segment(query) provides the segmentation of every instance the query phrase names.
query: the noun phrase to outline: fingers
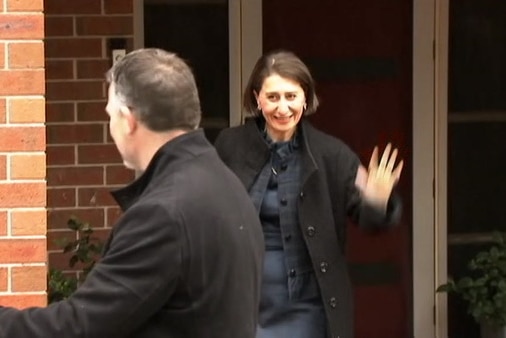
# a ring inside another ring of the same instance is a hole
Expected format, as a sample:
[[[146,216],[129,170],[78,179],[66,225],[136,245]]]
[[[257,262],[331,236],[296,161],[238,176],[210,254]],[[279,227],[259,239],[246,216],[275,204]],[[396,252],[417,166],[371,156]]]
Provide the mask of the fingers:
[[[396,181],[396,182],[400,179],[401,171],[402,173],[403,164],[403,160],[401,160],[393,172],[393,176],[395,177]]]
[[[376,145],[373,150],[369,164],[369,170],[374,169],[376,169],[378,165],[378,148]]]
[[[398,152],[398,150],[396,147],[392,152],[392,153],[388,161],[386,168],[387,171],[392,172],[395,164]],[[386,150],[385,151],[386,153]]]
[[[380,162],[379,165],[380,168],[386,168],[388,161],[390,155],[391,145],[392,144],[388,143],[384,151]]]
[[[402,159],[396,167],[395,166],[398,155],[398,149],[396,148],[392,149],[391,143],[388,143],[385,148],[382,155],[379,164],[378,161],[378,146],[375,146],[371,158],[369,165],[369,172],[372,169],[376,169],[378,175],[382,175],[385,173],[389,173],[396,182],[399,178],[402,171],[403,165],[403,161]]]

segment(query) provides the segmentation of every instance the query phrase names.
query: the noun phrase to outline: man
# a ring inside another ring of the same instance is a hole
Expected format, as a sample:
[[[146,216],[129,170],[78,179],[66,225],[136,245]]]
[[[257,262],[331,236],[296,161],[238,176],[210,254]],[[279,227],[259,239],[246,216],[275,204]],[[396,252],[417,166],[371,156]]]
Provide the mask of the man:
[[[129,53],[108,72],[108,101],[106,110],[110,118],[110,132],[126,166],[142,173],[136,181],[113,194],[124,213],[115,226],[106,245],[102,259],[95,266],[81,287],[68,299],[44,308],[24,309],[0,308],[0,338],[27,338],[31,337],[62,338],[82,337],[91,338],[135,337],[150,338],[219,338],[254,338],[256,328],[263,250],[263,237],[257,214],[246,191],[233,173],[227,169],[198,127],[201,115],[197,89],[192,72],[184,62],[175,55],[158,49],[143,49]]]

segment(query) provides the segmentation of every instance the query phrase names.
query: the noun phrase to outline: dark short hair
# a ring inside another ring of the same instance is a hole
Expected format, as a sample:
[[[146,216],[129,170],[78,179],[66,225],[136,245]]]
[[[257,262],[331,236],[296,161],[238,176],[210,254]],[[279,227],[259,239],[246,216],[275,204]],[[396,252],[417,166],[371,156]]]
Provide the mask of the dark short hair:
[[[114,84],[115,94],[132,110],[136,117],[150,129],[156,131],[164,131],[174,129],[192,130],[198,128],[201,118],[201,108],[196,83],[191,69],[184,61],[175,54],[156,48],[148,48],[132,51],[126,55],[107,72],[106,77],[108,82]]]
[[[259,58],[255,65],[244,92],[243,101],[243,106],[246,112],[254,116],[259,116],[261,115],[257,108],[258,104],[253,92],[259,93],[265,79],[271,75],[276,74],[282,77],[297,82],[302,88],[305,94],[307,106],[303,115],[309,115],[315,113],[319,103],[315,91],[315,83],[307,66],[293,53],[288,51],[280,50],[263,55]]]

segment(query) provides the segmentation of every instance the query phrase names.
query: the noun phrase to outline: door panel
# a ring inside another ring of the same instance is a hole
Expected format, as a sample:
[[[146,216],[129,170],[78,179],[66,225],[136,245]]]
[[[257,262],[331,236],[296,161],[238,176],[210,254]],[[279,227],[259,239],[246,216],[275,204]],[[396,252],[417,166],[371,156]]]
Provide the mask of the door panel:
[[[320,1],[318,5],[304,0],[263,0],[263,51],[282,48],[294,51],[308,64],[317,82],[317,93],[321,101],[320,110],[310,118],[317,127],[343,140],[353,148],[367,165],[373,146],[379,144],[382,148],[389,140],[399,147],[406,165],[398,189],[403,198],[404,210],[401,225],[386,233],[368,234],[353,226],[349,226],[348,254],[354,287],[356,338],[400,338],[412,336],[412,273],[411,216],[412,172],[411,168],[412,130],[412,1],[387,1],[368,0],[356,1]]]

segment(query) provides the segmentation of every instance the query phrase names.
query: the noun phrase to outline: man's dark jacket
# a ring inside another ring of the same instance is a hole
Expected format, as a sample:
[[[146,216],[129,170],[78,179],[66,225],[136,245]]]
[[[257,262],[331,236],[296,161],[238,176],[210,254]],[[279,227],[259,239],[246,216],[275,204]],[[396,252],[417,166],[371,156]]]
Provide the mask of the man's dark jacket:
[[[12,308],[0,308],[0,338],[113,338],[117,337],[156,338],[254,338],[256,328],[263,253],[263,237],[257,214],[247,193],[238,179],[221,161],[200,129],[180,136],[170,141],[159,150],[142,176],[129,186],[113,194],[125,213],[114,227],[102,258],[93,269],[82,286],[68,299],[44,308],[33,308],[20,311]]]
[[[346,227],[348,217],[363,227],[372,228],[379,228],[391,225],[399,220],[401,209],[401,202],[397,195],[392,195],[388,204],[386,215],[361,202],[360,194],[355,185],[356,174],[360,161],[356,154],[341,141],[316,129],[303,118],[299,124],[299,132],[302,134],[300,192],[297,206],[298,210],[299,223],[318,283],[328,323],[328,336],[334,338],[354,338],[353,329],[352,291],[345,258]],[[270,150],[259,128],[260,120],[249,119],[245,125],[223,130],[216,139],[215,146],[221,158],[236,174],[249,191],[270,155]]]

